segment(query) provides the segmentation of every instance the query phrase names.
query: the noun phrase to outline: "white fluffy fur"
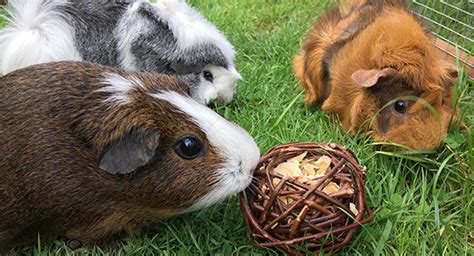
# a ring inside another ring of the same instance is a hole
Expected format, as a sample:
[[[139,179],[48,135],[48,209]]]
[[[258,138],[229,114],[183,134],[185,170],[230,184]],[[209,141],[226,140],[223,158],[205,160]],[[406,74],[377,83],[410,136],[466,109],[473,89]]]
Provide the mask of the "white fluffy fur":
[[[60,13],[55,11],[55,6],[64,4],[65,0],[48,1],[40,0],[9,0],[10,8],[7,10],[11,18],[9,18],[9,25],[0,32],[0,73],[5,74],[20,68],[31,65],[36,64],[53,61],[68,60],[81,60],[80,54],[75,47],[74,40],[74,34],[72,29],[63,18]]]
[[[138,87],[142,87],[141,81],[137,78],[132,76],[124,77],[120,75],[111,73],[105,75],[103,79],[103,85],[107,85],[102,88],[95,91],[98,92],[106,92],[111,94],[106,100],[106,102],[110,102],[121,105],[130,103],[130,100],[128,94],[133,89]]]
[[[225,158],[225,162],[219,172],[220,176],[220,180],[213,190],[208,194],[196,202],[195,204],[185,211],[190,211],[206,207],[223,200],[233,194],[241,191],[249,185],[252,179],[252,172],[258,163],[260,152],[253,138],[244,130],[240,127],[226,120],[210,109],[198,103],[192,99],[171,91],[166,91],[151,95],[155,98],[169,102],[185,113],[189,115],[194,121],[205,133],[210,144],[214,147],[218,149],[220,154]]]
[[[208,65],[203,69],[211,72],[214,76],[214,80],[212,83],[204,79],[202,72],[200,78],[200,84],[197,90],[193,93],[192,97],[198,101],[202,103],[207,104],[214,99],[218,99],[224,103],[227,103],[231,101],[235,92],[235,85],[237,81],[242,78],[235,68],[232,65],[228,70],[224,68],[213,65]]]
[[[177,39],[178,45],[181,50],[189,49],[198,44],[208,43],[213,44],[219,47],[221,51],[230,63],[233,63],[235,52],[233,47],[219,30],[211,23],[204,18],[201,14],[196,11],[183,0],[160,0],[154,5],[161,10],[159,14],[167,21],[169,26]]]
[[[120,19],[115,31],[117,42],[117,46],[119,51],[120,63],[121,67],[130,70],[137,70],[135,57],[133,55],[131,51],[132,43],[142,34],[147,34],[148,27],[152,26],[147,20],[138,15],[137,10],[139,6],[141,1],[137,1],[131,5],[121,19]],[[122,32],[127,30],[127,33]]]

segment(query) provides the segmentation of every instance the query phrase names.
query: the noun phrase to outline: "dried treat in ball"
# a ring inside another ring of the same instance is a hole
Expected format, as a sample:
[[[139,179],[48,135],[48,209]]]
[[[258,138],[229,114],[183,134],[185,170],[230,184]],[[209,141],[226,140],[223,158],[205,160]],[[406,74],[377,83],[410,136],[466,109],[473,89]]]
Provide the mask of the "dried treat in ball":
[[[240,195],[241,207],[252,234],[258,246],[263,247],[274,247],[294,255],[302,253],[301,249],[312,252],[335,252],[348,243],[359,226],[372,220],[372,214],[365,201],[364,185],[365,169],[361,167],[351,151],[334,143],[293,143],[275,147],[263,156],[255,172],[255,178],[249,188]]]

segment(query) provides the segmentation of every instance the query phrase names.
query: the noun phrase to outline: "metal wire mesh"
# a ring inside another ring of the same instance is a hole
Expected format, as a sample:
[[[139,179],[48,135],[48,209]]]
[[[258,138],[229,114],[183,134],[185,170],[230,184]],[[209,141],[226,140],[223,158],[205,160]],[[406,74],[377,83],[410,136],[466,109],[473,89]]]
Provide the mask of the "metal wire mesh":
[[[436,37],[441,39],[452,46],[450,47],[446,46],[446,44],[437,44],[438,48],[453,57],[459,57],[459,60],[463,62],[470,68],[474,68],[473,57],[474,47],[473,30],[474,0],[412,0],[412,7],[420,17],[428,23]]]

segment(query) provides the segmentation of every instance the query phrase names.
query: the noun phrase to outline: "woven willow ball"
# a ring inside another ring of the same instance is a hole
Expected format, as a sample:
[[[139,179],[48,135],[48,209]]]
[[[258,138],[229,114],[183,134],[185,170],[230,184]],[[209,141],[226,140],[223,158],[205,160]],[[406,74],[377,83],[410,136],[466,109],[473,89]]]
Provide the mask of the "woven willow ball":
[[[339,250],[348,243],[360,225],[370,222],[373,216],[365,201],[364,185],[365,169],[360,167],[353,153],[344,147],[333,143],[293,143],[275,147],[265,154],[261,159],[255,172],[255,178],[249,188],[240,194],[240,204],[247,223],[250,228],[251,234],[258,246],[267,248],[274,247],[294,255],[301,254],[308,251],[316,253],[323,252],[334,252]],[[314,179],[310,184],[303,182],[299,179],[278,173],[274,171],[277,166],[299,155],[306,152],[305,161],[316,161],[322,157],[331,159],[330,164],[325,173]],[[337,187],[336,191],[325,190],[329,186]],[[305,252],[300,251],[303,247]]]

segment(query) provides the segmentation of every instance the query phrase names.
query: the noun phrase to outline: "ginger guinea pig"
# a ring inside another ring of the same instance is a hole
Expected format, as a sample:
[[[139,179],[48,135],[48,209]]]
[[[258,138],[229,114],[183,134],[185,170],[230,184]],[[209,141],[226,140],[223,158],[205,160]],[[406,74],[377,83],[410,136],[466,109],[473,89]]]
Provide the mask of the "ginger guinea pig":
[[[10,0],[7,10],[11,20],[0,33],[0,73],[4,74],[29,65],[63,60],[86,61],[129,70],[171,74],[200,74],[200,82],[190,86],[191,95],[195,100],[206,104],[214,100],[226,103],[232,100],[237,82],[241,77],[237,71],[234,62],[235,52],[233,46],[217,28],[183,0],[160,0],[155,3],[145,0],[100,1],[95,0]]]
[[[247,188],[259,158],[259,150],[251,136],[240,127],[226,120],[210,109],[190,98],[186,84],[174,76],[124,71],[88,63],[59,62],[32,66],[11,73],[0,78],[0,248],[4,250],[36,241],[39,233],[42,241],[53,239],[59,236],[81,241],[88,244],[100,244],[108,242],[118,232],[134,233],[152,222],[181,213],[209,206]]]
[[[294,58],[294,65],[296,76],[306,93],[305,101],[308,105],[321,104],[323,110],[336,115],[340,118],[345,129],[354,134],[360,129],[369,133],[378,141],[386,141],[404,145],[414,149],[434,149],[444,141],[451,120],[458,122],[458,109],[453,111],[451,91],[457,77],[456,69],[439,60],[428,30],[408,8],[404,0],[349,0],[320,17],[308,34],[301,53]]]

